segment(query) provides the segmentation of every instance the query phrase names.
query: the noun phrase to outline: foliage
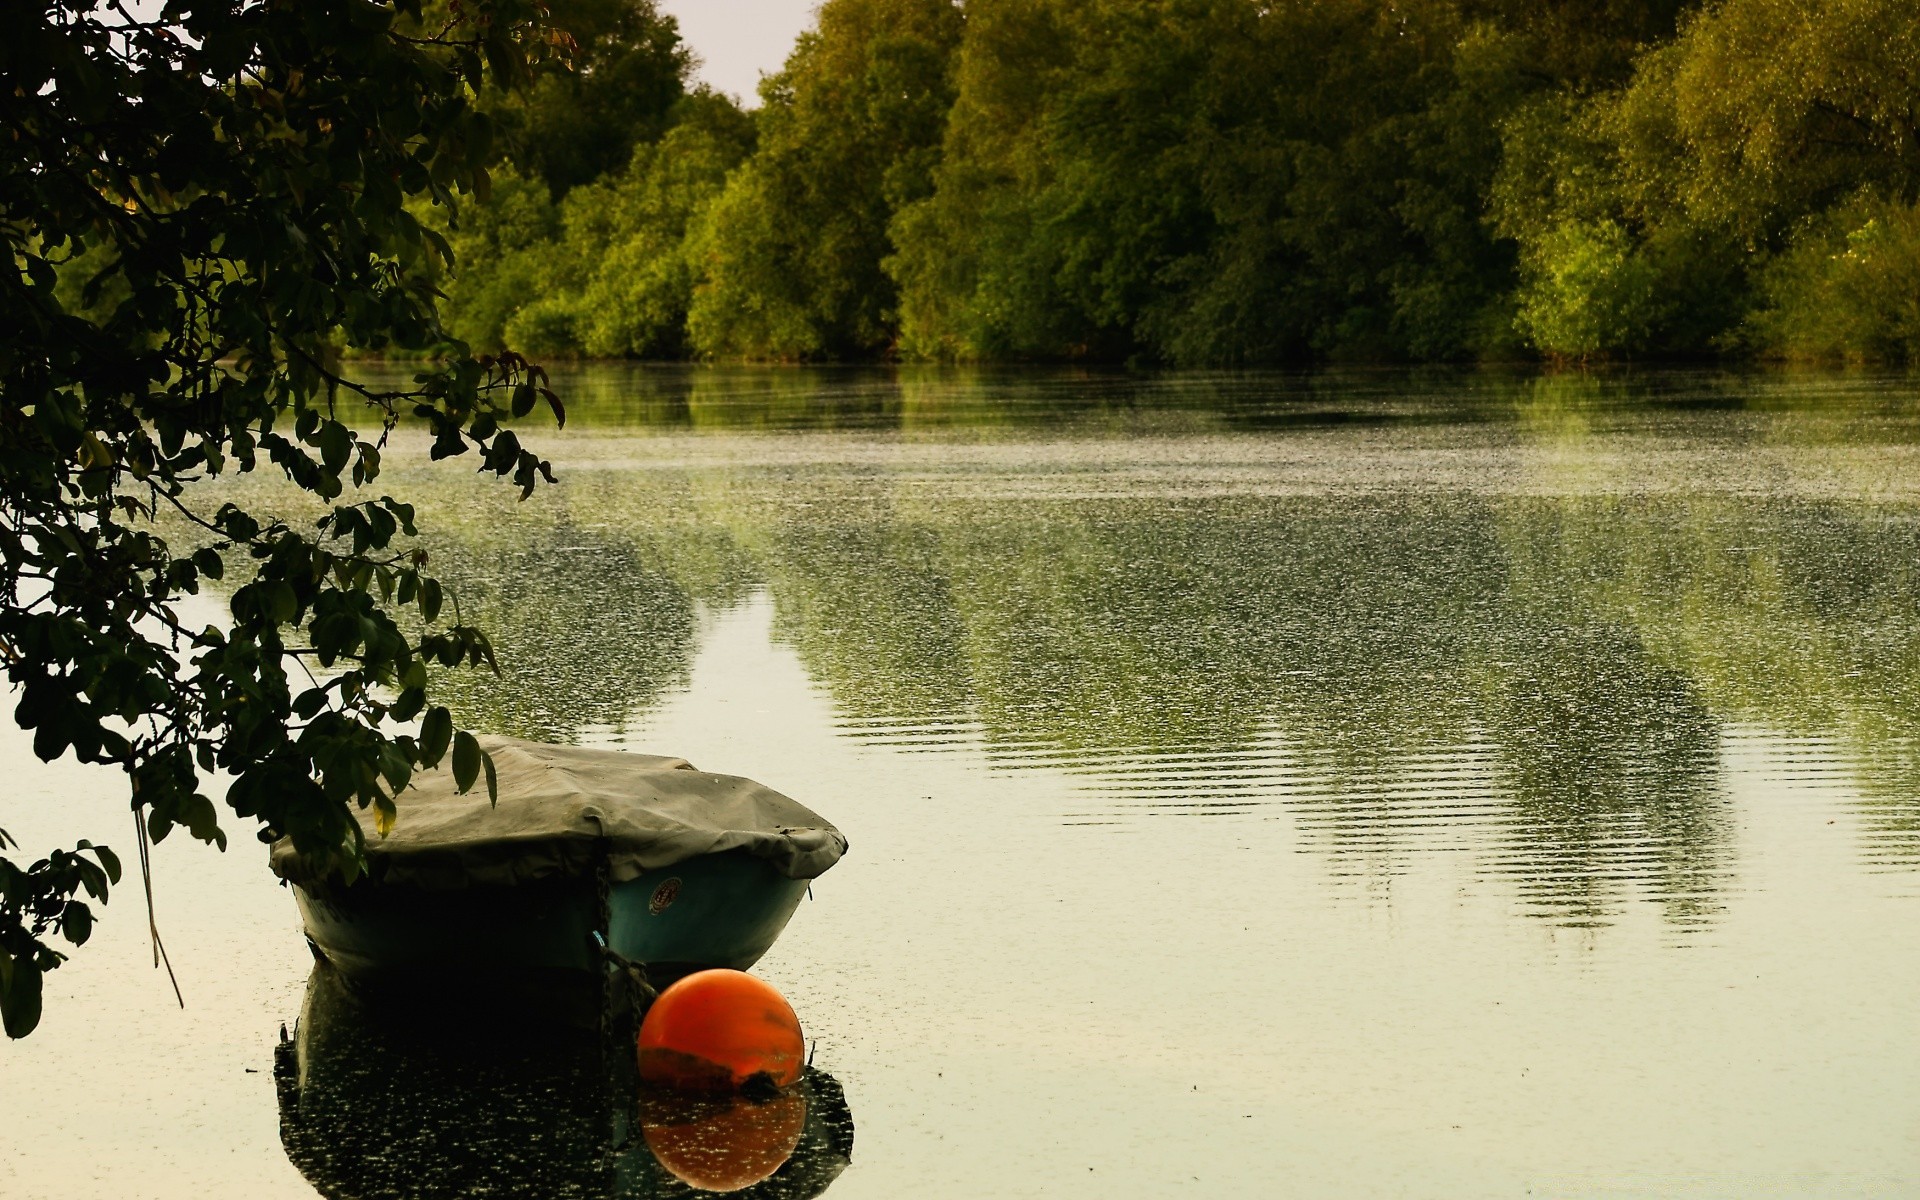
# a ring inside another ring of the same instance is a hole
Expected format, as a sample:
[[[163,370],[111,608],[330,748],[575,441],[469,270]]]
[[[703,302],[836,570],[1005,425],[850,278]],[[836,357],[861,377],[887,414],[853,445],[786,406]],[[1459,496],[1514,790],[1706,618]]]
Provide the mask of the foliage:
[[[1795,359],[1847,359],[1905,363],[1920,362],[1920,207],[1867,199],[1832,212],[1805,226],[1760,277],[1761,304],[1744,331],[1752,345],[1766,352]]]
[[[1815,270],[1819,244],[1831,247],[1851,205],[1908,204],[1920,189],[1920,128],[1915,125],[1920,38],[1909,6],[1887,0],[1728,0],[1687,20],[1674,42],[1641,55],[1629,84],[1616,91],[1545,96],[1505,122],[1505,159],[1492,196],[1496,226],[1521,246],[1520,324],[1538,347],[1553,353],[1708,352],[1742,342],[1783,353],[1824,344],[1825,352],[1884,358],[1894,345],[1867,320],[1837,325],[1818,305],[1843,299],[1864,306],[1874,288],[1895,288],[1897,231],[1843,268]]]
[[[1139,65],[1140,26],[1101,21],[1106,14],[1046,0],[1005,0],[972,8],[956,69],[956,95],[932,195],[899,214],[893,234],[900,251],[888,267],[901,285],[903,349],[911,355],[968,358],[1044,355],[1110,355],[1127,350],[1125,330],[1110,329],[1138,274],[1153,272],[1152,242],[1183,225],[1192,190],[1153,154],[1157,146],[1179,140],[1184,95],[1178,81],[1198,74],[1190,38],[1168,37],[1144,58],[1152,73],[1132,89],[1125,79],[1101,79]],[[1125,212],[1119,236],[1139,239],[1124,258],[1097,243],[1134,195],[1101,195],[1098,189],[1140,177],[1142,209]],[[1121,173],[1099,171],[1101,155],[1129,158]],[[1142,100],[1135,112],[1109,112],[1105,105],[1132,96]],[[1175,125],[1140,123],[1140,108]],[[1110,265],[1136,274],[1122,278],[1100,268]],[[1171,84],[1170,104],[1153,102]]]
[[[895,287],[880,265],[891,250],[887,229],[894,212],[926,195],[951,97],[947,65],[963,29],[959,10],[948,0],[828,0],[819,9],[818,30],[802,35],[783,71],[762,81],[757,153],[731,178],[703,224],[692,252],[701,275],[687,323],[693,345],[705,355],[784,359],[844,357],[884,352],[894,338]]]
[[[441,618],[445,593],[415,548],[413,508],[372,491],[393,424],[409,415],[430,431],[434,459],[475,451],[481,466],[530,492],[548,469],[500,420],[528,414],[543,392],[543,373],[515,355],[473,359],[456,343],[447,364],[394,391],[361,387],[339,372],[334,345],[404,350],[446,345],[427,266],[449,260],[449,246],[405,206],[409,196],[448,208],[489,191],[495,124],[474,102],[482,89],[523,87],[563,49],[541,33],[533,0],[464,0],[453,20],[427,22],[411,0],[177,0],[129,11],[93,0],[45,0],[0,7],[1,228],[13,267],[0,280],[0,652],[37,755],[116,766],[126,773],[141,843],[179,829],[224,847],[227,833],[206,782],[222,774],[231,815],[352,876],[363,853],[351,806],[374,807],[384,828],[412,771],[448,758],[463,789],[492,774],[475,740],[429,699],[430,668],[493,662],[480,630]],[[84,942],[96,901],[119,875],[116,858],[84,842],[23,867],[0,859],[0,1006],[12,1037],[36,1024],[41,975],[63,960],[53,941]],[[329,506],[313,527],[206,501],[215,476],[271,468]],[[226,623],[197,628],[184,617],[186,597],[238,566]],[[159,517],[196,530],[200,545],[170,542]]]
[[[730,100],[703,90],[686,95],[675,107],[671,129],[657,142],[638,144],[625,168],[578,188],[557,204],[540,182],[510,174],[496,182],[491,203],[468,211],[447,235],[462,270],[450,282],[444,311],[450,330],[469,343],[492,351],[511,344],[533,354],[674,357],[687,353],[686,320],[696,280],[694,228],[753,144],[753,123]]]
[[[1477,314],[1496,294],[1506,260],[1474,215],[1499,154],[1488,116],[1509,107],[1519,87],[1517,43],[1438,4],[1386,8],[1364,0],[1248,6],[1227,0],[1103,1],[1008,0],[973,7],[936,196],[900,219],[905,341],[914,352],[964,357],[1138,354],[1186,364],[1276,361],[1310,354],[1456,356],[1476,341]]]
[[[1530,74],[1583,93],[1626,82],[1645,48],[1668,41],[1685,15],[1702,7],[1702,0],[1470,0],[1463,8],[1468,16],[1494,24],[1517,35],[1525,43]]]
[[[1791,336],[1786,266],[1773,263],[1856,202],[1911,204],[1920,194],[1920,31],[1903,0],[1283,0],[832,0],[764,92],[750,141],[729,133],[696,147],[636,118],[630,158],[541,215],[504,189],[505,214],[474,221],[470,274],[451,285],[455,326],[482,345],[521,344],[559,353],[786,359],[872,358],[1125,360],[1199,366],[1311,360],[1794,353],[1839,336],[1852,357],[1886,357],[1894,343],[1858,324],[1807,339]],[[515,151],[527,178],[547,178],[539,150]]]
[[[598,186],[600,191],[569,202],[567,213],[569,251],[592,266],[580,294],[579,348],[588,354],[679,358],[690,351],[686,325],[699,273],[695,256],[704,238],[694,230],[726,185],[728,175],[753,150],[754,126],[749,117],[724,97],[699,92],[683,101],[676,125],[657,146],[641,146],[623,176]]]
[[[1516,320],[1533,345],[1553,355],[1582,358],[1611,351],[1643,349],[1657,319],[1657,274],[1616,223],[1605,221],[1593,224],[1566,223],[1544,233],[1531,246],[1526,268],[1529,279]]]
[[[548,293],[555,284],[556,246],[564,230],[559,208],[544,183],[507,170],[493,181],[488,203],[469,206],[461,215],[457,229],[450,224],[450,214],[433,206],[415,207],[428,227],[442,231],[460,268],[442,308],[442,320],[451,336],[486,351],[499,351],[506,343],[506,327],[526,307]]]
[[[1913,198],[1920,186],[1920,30],[1911,5],[1898,0],[1728,0],[1690,23],[1676,44],[1652,55],[1635,86],[1671,87],[1672,114],[1687,155],[1680,198],[1696,215],[1731,222],[1750,238],[1771,239],[1804,215],[1845,202],[1864,187],[1880,195]]]
[[[528,87],[493,97],[485,108],[497,120],[505,153],[522,172],[547,184],[556,198],[625,165],[635,147],[658,139],[668,126],[672,109],[683,93],[692,63],[672,17],[661,14],[654,0],[549,0],[545,22],[551,36],[565,36],[572,46],[568,70],[540,73]]]

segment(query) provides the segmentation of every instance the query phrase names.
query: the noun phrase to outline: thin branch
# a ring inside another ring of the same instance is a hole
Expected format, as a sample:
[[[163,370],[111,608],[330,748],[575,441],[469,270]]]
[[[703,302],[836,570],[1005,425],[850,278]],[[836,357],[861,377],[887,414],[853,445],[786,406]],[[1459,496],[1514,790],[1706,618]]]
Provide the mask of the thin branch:
[[[141,808],[137,804],[132,811],[136,827],[136,842],[144,890],[155,969],[164,964],[179,1007],[184,1010],[184,999],[159,932],[155,915],[149,842],[145,824],[141,818]]]

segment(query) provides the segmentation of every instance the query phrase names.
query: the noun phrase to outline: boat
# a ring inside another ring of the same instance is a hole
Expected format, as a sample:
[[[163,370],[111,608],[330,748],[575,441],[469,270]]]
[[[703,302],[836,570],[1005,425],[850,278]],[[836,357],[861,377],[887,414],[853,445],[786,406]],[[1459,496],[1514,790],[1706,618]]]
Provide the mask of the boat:
[[[325,962],[315,964],[298,1019],[273,1051],[281,1140],[288,1159],[322,1196],[335,1200],[458,1200],[470,1197],[578,1197],[584,1200],[685,1200],[723,1190],[739,1200],[809,1200],[822,1194],[850,1164],[854,1121],[841,1086],[830,1074],[810,1067],[796,1084],[769,1100],[686,1098],[651,1093],[635,1079],[632,1056],[607,1056],[600,1039],[580,1031],[522,1023],[476,1022],[463,1002],[401,1009],[373,1005]]]
[[[491,802],[484,784],[461,794],[449,766],[418,773],[395,799],[396,818],[383,836],[372,809],[355,812],[365,838],[366,871],[351,883],[303,855],[284,837],[271,848],[271,867],[292,889],[312,951],[357,987],[459,981],[471,992],[506,991],[519,1001],[534,993],[592,1005],[610,976],[640,976],[637,988],[658,987],[694,970],[712,967],[749,968],[774,944],[809,888],[848,849],[845,835],[801,803],[748,779],[699,771],[683,759],[491,737],[480,739],[496,771],[497,799]]]

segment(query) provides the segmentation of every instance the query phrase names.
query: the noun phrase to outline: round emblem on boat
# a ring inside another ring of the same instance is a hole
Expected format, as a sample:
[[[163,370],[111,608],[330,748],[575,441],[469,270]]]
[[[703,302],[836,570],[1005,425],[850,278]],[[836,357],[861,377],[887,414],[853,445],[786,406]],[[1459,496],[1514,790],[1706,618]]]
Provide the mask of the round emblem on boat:
[[[683,883],[679,877],[673,877],[661,883],[652,894],[649,905],[650,914],[658,915],[671,905],[676,899]]]

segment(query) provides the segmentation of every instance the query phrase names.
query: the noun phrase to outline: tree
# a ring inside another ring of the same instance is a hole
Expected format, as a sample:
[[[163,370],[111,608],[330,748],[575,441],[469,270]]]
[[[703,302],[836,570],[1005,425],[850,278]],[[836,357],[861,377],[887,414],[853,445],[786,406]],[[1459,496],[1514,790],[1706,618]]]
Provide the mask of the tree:
[[[661,14],[654,0],[548,0],[543,24],[571,39],[570,70],[541,73],[528,87],[500,95],[486,106],[498,122],[505,155],[522,173],[546,183],[556,200],[577,186],[624,167],[636,146],[657,140],[667,128],[673,107],[682,95],[693,64],[672,17]]]
[[[696,278],[694,229],[753,145],[753,119],[726,97],[701,88],[682,97],[674,109],[672,126],[659,141],[638,143],[625,167],[575,188],[556,204],[539,180],[511,173],[496,181],[490,202],[461,216],[458,228],[445,231],[463,270],[447,283],[446,322],[455,335],[484,350],[510,344],[532,354],[685,357],[688,352],[685,324]]]
[[[828,0],[819,11],[818,28],[803,35],[781,72],[762,81],[757,153],[730,178],[725,191],[714,203],[690,252],[702,277],[689,311],[689,331],[696,348],[706,355],[788,359],[870,356],[885,351],[894,339],[895,290],[881,263],[892,250],[887,225],[896,211],[927,193],[951,96],[949,60],[962,35],[961,10],[950,0]]]
[[[1728,0],[1687,17],[1672,42],[1641,54],[1624,86],[1592,93],[1544,94],[1503,125],[1504,160],[1491,202],[1497,226],[1521,246],[1520,325],[1540,349],[1560,354],[1700,353],[1730,349],[1739,341],[1772,353],[1904,358],[1917,343],[1909,288],[1920,247],[1913,207],[1920,195],[1919,29],[1901,0]]]
[[[938,357],[1140,358],[1190,365],[1264,363],[1326,355],[1458,357],[1476,347],[1483,311],[1498,300],[1512,261],[1476,218],[1499,155],[1494,120],[1510,106],[1519,55],[1497,31],[1465,24],[1447,2],[1167,0],[986,0],[970,6],[954,105],[932,196],[899,214],[893,228],[899,250],[889,265],[902,290],[902,344],[909,354]]]
[[[1787,248],[1761,271],[1759,303],[1744,331],[1749,343],[1768,354],[1793,359],[1920,363],[1920,206],[1864,196],[1802,225]]]
[[[458,276],[442,280],[445,298],[439,308],[448,334],[476,349],[492,353],[505,347],[508,328],[526,307],[538,303],[568,272],[557,251],[564,227],[560,204],[555,203],[545,182],[523,175],[508,166],[492,180],[487,203],[466,206],[454,227],[451,214],[430,203],[413,205],[423,222],[446,237],[454,260],[462,264]]]
[[[577,310],[578,347],[588,354],[661,358],[689,356],[688,317],[698,276],[695,254],[701,239],[696,229],[726,185],[728,175],[752,152],[754,137],[753,119],[726,96],[700,91],[688,95],[677,109],[675,126],[655,145],[637,147],[627,170],[568,200],[568,252],[582,260],[587,282],[570,301]]]
[[[415,548],[412,507],[372,491],[389,431],[405,416],[428,427],[435,459],[468,453],[528,494],[550,471],[501,421],[527,415],[542,397],[561,413],[539,370],[513,354],[475,359],[462,351],[398,391],[362,387],[341,371],[335,347],[424,348],[446,344],[425,268],[449,249],[406,208],[410,195],[449,208],[488,191],[494,124],[475,103],[486,87],[522,88],[568,47],[538,27],[536,0],[463,0],[452,19],[424,21],[417,0],[176,0],[132,10],[113,0],[39,0],[0,6],[0,227],[13,265],[0,280],[0,655],[37,755],[119,767],[127,775],[140,848],[177,828],[224,847],[227,836],[207,781],[224,773],[230,817],[353,878],[364,858],[352,806],[373,807],[384,829],[413,771],[448,758],[462,788],[492,779],[486,755],[428,695],[433,668],[493,663],[490,643],[478,628],[441,621],[444,592]],[[82,945],[120,867],[111,851],[82,842],[26,865],[0,858],[0,1011],[9,1036],[25,1036],[39,1020],[42,976],[65,958],[56,941]],[[214,476],[271,468],[332,507],[311,529],[203,500]],[[192,628],[181,618],[181,599],[238,565],[227,627]],[[170,541],[157,520],[166,515],[200,539]]]
[[[1620,84],[1631,76],[1637,57],[1648,47],[1670,40],[1684,14],[1701,7],[1702,0],[1465,0],[1461,7],[1472,18],[1492,20],[1524,39],[1529,70],[1541,82],[1583,90]]]

